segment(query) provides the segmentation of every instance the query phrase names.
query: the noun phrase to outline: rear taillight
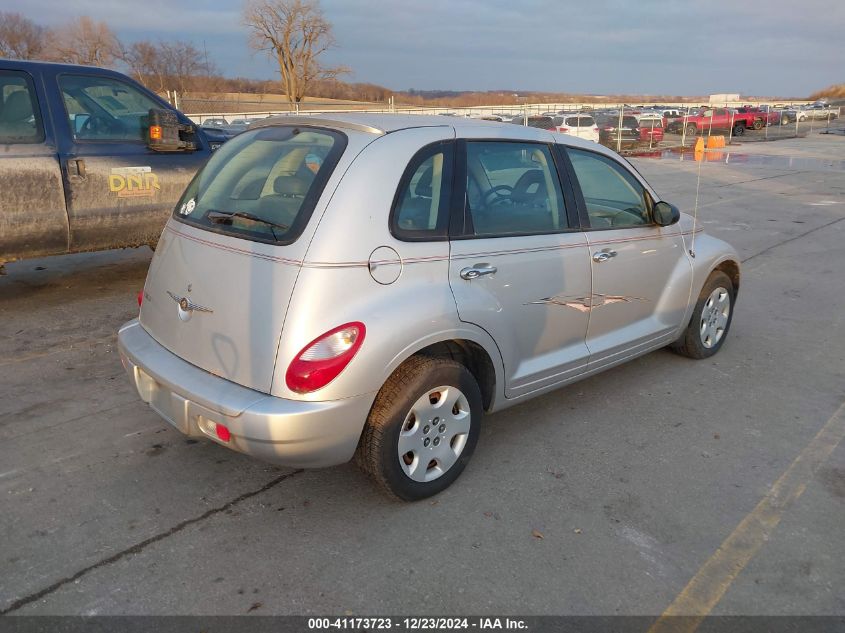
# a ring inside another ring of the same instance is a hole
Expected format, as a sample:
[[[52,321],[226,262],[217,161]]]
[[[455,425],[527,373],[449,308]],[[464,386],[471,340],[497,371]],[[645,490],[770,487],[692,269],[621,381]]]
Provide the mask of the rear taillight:
[[[143,293],[144,293],[143,289],[139,291],[137,296],[137,300],[139,307],[142,305],[143,299]]]
[[[569,128],[563,127],[559,127],[558,126],[557,131],[563,133],[567,133],[569,130]]]
[[[364,340],[366,331],[364,324],[359,322],[352,322],[340,326],[322,335],[310,343],[298,353],[288,367],[286,374],[286,385],[294,392],[303,394],[312,392],[324,387],[337,377],[354,357]]]

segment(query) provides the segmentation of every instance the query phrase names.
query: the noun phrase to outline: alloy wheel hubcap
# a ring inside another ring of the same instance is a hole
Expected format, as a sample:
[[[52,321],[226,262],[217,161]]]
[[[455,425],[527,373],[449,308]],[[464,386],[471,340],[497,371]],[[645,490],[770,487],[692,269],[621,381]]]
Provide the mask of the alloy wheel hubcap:
[[[397,447],[399,462],[407,476],[415,481],[424,482],[433,481],[447,472],[458,459],[466,445],[469,434],[471,417],[469,403],[465,395],[454,386],[441,386],[426,391],[413,405],[403,421]]]
[[[702,309],[700,321],[700,339],[704,347],[709,349],[719,343],[725,333],[730,312],[730,295],[727,289],[720,287],[714,290],[709,296]]]

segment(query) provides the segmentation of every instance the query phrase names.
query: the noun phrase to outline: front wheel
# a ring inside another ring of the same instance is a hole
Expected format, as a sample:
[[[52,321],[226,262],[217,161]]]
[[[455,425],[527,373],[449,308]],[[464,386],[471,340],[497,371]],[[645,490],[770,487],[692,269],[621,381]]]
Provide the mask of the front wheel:
[[[679,340],[670,347],[679,354],[695,359],[705,359],[717,353],[726,339],[733,316],[733,306],[736,294],[732,281],[726,274],[720,271],[714,271],[703,286],[689,323]]]
[[[781,125],[788,125],[790,122],[788,115],[783,115],[781,118]]]
[[[735,125],[733,129],[733,136],[734,136],[738,137],[743,135],[745,131],[745,128],[744,124],[739,124]]]
[[[386,492],[403,500],[419,500],[441,492],[457,479],[470,459],[478,439],[483,406],[480,390],[475,379],[466,367],[451,359],[414,356],[397,369],[381,388],[369,415],[356,454],[356,463]]]
[[[691,124],[686,127],[686,136],[692,136],[692,137],[696,136],[697,132],[697,127]]]

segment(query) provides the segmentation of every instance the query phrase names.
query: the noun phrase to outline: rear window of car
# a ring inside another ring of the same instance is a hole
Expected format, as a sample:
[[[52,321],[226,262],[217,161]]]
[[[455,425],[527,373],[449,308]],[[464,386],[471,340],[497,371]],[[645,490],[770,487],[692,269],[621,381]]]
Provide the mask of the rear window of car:
[[[529,127],[544,129],[553,129],[555,126],[554,118],[546,116],[532,116],[528,118],[527,125]],[[521,125],[525,125],[525,120],[521,116],[512,120],[511,123]]]
[[[279,244],[292,244],[302,232],[327,182],[346,146],[346,137],[337,131],[320,128],[273,126],[244,132],[223,145],[193,179],[174,210],[174,219],[212,231],[234,235],[255,241]]]
[[[662,128],[663,126],[662,119],[652,118],[644,118],[640,119],[639,126],[649,128]]]
[[[635,116],[623,116],[622,123],[623,127],[639,127],[639,123]]]
[[[572,117],[567,117],[566,121],[566,125],[572,127],[591,127],[595,125],[595,122],[591,116],[574,116]]]

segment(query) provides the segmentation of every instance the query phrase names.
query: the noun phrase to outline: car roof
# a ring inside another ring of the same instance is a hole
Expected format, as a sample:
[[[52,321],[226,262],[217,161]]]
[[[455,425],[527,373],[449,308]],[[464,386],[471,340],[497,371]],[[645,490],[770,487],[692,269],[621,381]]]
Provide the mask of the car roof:
[[[327,113],[314,116],[304,115],[280,115],[265,119],[251,125],[250,130],[268,126],[289,125],[324,127],[343,130],[351,130],[380,135],[390,134],[401,130],[424,127],[448,127],[456,130],[460,137],[460,130],[468,128],[497,129],[513,132],[513,139],[534,140],[549,142],[549,134],[559,143],[610,154],[601,146],[591,141],[545,129],[508,123],[461,117],[452,119],[435,115],[418,115],[383,113]]]
[[[437,115],[420,115],[384,113],[356,112],[354,113],[326,113],[313,116],[307,115],[280,115],[262,120],[261,126],[276,125],[298,125],[348,129],[382,135],[406,129],[426,127],[479,127],[486,128],[497,125],[504,125],[506,129],[513,129],[513,124],[463,117],[444,117]],[[553,118],[551,117],[538,117],[531,115],[528,120],[539,118]]]
[[[96,66],[44,61],[38,60],[17,60],[4,58],[0,57],[0,62],[5,69],[30,71],[35,70],[53,70],[60,72],[78,73],[84,70],[84,74],[110,76],[119,77],[126,80],[127,75],[111,69]]]
[[[349,129],[381,135],[405,129],[424,127],[447,127],[452,126],[448,118],[436,115],[415,115],[384,113],[357,112],[355,113],[329,113],[314,115],[280,115],[269,118],[262,121],[262,126],[271,125],[286,125],[295,124],[299,125]],[[461,119],[462,124],[465,121],[475,121],[472,119]],[[476,122],[482,126],[490,122]]]

